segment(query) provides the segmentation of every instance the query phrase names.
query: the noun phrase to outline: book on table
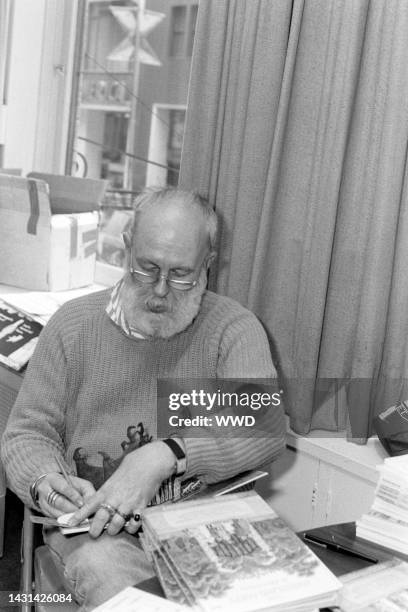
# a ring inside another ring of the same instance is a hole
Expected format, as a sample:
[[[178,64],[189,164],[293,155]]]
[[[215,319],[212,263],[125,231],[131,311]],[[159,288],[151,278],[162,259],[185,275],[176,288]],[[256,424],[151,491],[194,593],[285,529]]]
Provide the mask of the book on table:
[[[43,325],[40,321],[24,312],[17,309],[0,298],[0,362],[17,371],[21,370],[28,362],[34,350]]]
[[[312,610],[321,607],[336,605],[341,584],[330,571],[255,491],[217,497],[202,498],[181,503],[147,508],[143,515],[143,527],[142,544],[156,571],[166,596],[177,603],[193,606],[196,610],[246,612],[258,610],[267,610],[281,612]]]
[[[183,612],[183,608],[161,597],[149,593],[137,588],[131,587],[127,587],[119,593],[108,600],[104,603],[94,609],[94,612],[143,612],[147,611],[152,612]]]
[[[340,611],[345,612],[406,612],[408,608],[408,563],[396,558],[378,564],[346,574],[340,578],[343,585],[340,601]]]
[[[150,502],[152,506],[165,503],[172,503],[185,500],[193,497],[198,497],[204,494],[210,496],[218,496],[225,495],[229,493],[253,489],[257,480],[266,476],[268,473],[262,470],[249,470],[221,482],[211,485],[206,485],[199,477],[191,477],[185,480],[174,476],[164,481],[158,491]],[[89,531],[90,525],[90,521],[88,518],[79,525],[71,526],[70,522],[74,513],[62,514],[58,519],[52,519],[48,517],[40,516],[31,516],[31,521],[38,524],[59,526],[61,531],[65,535],[69,535]]]

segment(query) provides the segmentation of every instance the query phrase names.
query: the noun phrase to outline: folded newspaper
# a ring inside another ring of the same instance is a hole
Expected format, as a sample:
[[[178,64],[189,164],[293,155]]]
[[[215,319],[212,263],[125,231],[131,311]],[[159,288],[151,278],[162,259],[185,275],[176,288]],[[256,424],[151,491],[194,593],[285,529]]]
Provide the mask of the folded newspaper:
[[[144,514],[142,542],[146,553],[152,562],[167,598],[181,605],[191,605],[194,609],[214,612],[223,611],[246,612],[266,609],[278,612],[292,612],[336,605],[341,583],[317,557],[278,516],[256,492],[250,491],[227,496],[197,499],[180,504],[158,506],[146,509]]]

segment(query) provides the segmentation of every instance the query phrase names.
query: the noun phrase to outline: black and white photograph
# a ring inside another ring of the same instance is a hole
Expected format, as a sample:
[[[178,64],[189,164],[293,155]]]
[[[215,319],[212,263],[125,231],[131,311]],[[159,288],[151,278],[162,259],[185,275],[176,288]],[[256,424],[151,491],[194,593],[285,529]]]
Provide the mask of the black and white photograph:
[[[351,612],[408,611],[408,251],[408,0],[0,0],[0,612],[47,612],[207,611],[212,612]],[[312,579],[316,566],[325,578]]]

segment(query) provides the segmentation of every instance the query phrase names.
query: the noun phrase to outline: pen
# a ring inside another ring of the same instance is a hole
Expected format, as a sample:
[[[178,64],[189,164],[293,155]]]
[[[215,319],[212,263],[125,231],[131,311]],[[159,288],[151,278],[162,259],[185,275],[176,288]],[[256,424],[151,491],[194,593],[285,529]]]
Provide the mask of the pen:
[[[64,466],[58,456],[55,456],[55,459],[65,479],[74,489],[76,488],[70,476],[66,470]]]
[[[308,533],[304,533],[303,538],[307,541],[318,545],[342,554],[359,558],[368,562],[374,563],[378,563],[378,559],[369,555],[365,553],[359,552],[351,548],[318,536],[313,535]]]

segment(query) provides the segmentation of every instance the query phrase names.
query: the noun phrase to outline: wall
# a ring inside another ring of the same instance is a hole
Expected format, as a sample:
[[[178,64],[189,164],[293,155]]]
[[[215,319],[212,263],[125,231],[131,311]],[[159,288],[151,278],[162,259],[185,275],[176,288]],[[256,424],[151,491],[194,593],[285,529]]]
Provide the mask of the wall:
[[[257,490],[295,531],[299,531],[331,524],[353,521],[369,510],[374,498],[374,493],[378,477],[376,466],[382,463],[387,454],[376,436],[371,437],[365,445],[358,445],[350,442],[336,434],[316,430],[306,436],[300,436],[288,429],[286,451],[270,468],[270,478],[263,478],[257,486]]]

